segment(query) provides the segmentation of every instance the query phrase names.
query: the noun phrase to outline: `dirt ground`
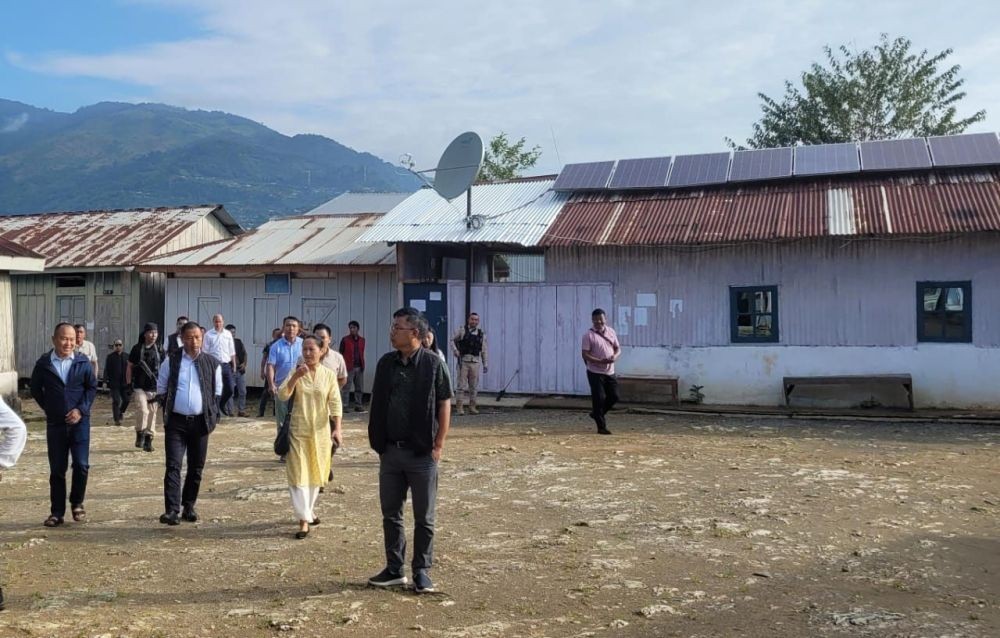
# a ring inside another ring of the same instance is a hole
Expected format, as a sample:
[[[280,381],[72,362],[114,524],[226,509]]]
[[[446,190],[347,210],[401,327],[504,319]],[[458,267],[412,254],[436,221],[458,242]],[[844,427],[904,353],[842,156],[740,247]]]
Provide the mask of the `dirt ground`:
[[[49,511],[44,426],[33,421],[23,461],[0,482],[0,535],[8,610],[0,615],[0,636],[439,636],[444,637],[573,636],[1000,636],[1000,431],[997,427],[612,414],[610,437],[596,435],[582,412],[528,410],[499,412],[457,419],[442,460],[433,576],[442,593],[427,595],[369,589],[364,582],[383,566],[376,456],[366,447],[366,415],[349,415],[334,481],[320,498],[321,523],[305,541],[292,539],[295,527],[282,466],[270,454],[274,424],[250,419],[226,419],[213,434],[199,508],[203,522],[172,527],[161,526],[163,453],[135,450],[132,429],[109,426],[107,397],[101,397],[94,421],[87,522],[50,530],[40,525]]]

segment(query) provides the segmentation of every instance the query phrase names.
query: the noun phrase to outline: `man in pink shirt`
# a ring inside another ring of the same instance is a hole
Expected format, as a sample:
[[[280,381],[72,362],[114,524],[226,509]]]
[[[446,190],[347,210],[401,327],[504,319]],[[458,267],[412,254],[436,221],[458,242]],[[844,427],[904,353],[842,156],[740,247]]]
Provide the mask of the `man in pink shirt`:
[[[621,348],[615,331],[607,325],[607,318],[604,310],[599,308],[592,312],[593,327],[582,336],[582,354],[587,370],[587,377],[591,389],[592,407],[591,417],[596,422],[598,434],[612,434],[607,428],[605,416],[619,400],[614,364],[621,354]]]

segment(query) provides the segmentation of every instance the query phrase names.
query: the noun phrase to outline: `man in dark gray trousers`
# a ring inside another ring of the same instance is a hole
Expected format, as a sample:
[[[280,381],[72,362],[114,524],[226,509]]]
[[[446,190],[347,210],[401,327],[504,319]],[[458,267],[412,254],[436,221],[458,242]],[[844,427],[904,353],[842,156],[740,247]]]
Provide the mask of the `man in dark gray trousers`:
[[[429,328],[426,318],[414,308],[403,308],[394,313],[389,337],[395,351],[382,356],[377,365],[373,388],[368,432],[370,444],[380,457],[379,486],[387,567],[367,581],[373,586],[388,587],[408,584],[404,569],[406,544],[403,513],[408,489],[412,495],[415,528],[412,567],[414,589],[418,594],[436,591],[428,574],[432,560],[438,466],[449,427],[452,392],[444,361],[435,353],[422,348],[421,341]]]

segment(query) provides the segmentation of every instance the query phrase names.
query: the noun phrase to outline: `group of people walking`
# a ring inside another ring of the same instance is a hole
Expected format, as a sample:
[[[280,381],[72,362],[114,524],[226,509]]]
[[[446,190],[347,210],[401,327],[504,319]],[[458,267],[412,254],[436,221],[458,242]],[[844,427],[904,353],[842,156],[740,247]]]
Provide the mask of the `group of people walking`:
[[[389,334],[393,350],[379,358],[375,371],[368,428],[369,445],[379,454],[379,497],[387,565],[367,582],[381,588],[409,583],[404,573],[406,545],[402,510],[410,493],[415,525],[411,572],[416,592],[434,591],[428,572],[432,565],[438,470],[450,424],[453,392],[447,361],[426,319],[418,310],[406,307],[394,312]],[[232,396],[233,378],[245,373],[245,358],[221,315],[214,316],[212,331],[180,316],[176,332],[168,336],[166,352],[159,346],[157,325],[149,323],[125,359],[122,342],[117,340],[104,368],[108,378],[124,379],[139,407],[136,444],[151,452],[158,404],[163,408],[165,459],[163,525],[199,521],[197,503],[211,435]],[[314,326],[312,334],[301,336],[301,321],[290,315],[267,346],[261,373],[274,404],[276,430],[287,424],[290,444],[285,458],[289,496],[298,524],[295,538],[306,539],[312,527],[321,523],[314,510],[322,487],[331,479],[333,455],[343,442],[342,413],[353,393],[355,409],[363,409],[360,381],[365,365],[365,341],[353,320],[338,349],[331,348],[332,329],[323,324]],[[73,521],[86,522],[85,500],[89,468],[90,415],[97,389],[97,359],[81,348],[78,327],[62,322],[53,329],[52,349],[37,360],[31,379],[31,395],[45,412],[50,481],[50,513],[43,525],[55,528],[64,524],[67,500]],[[610,434],[605,417],[618,399],[614,368],[622,348],[602,309],[596,309],[581,345],[592,395],[592,416],[600,434]],[[460,392],[466,392],[471,413],[475,414],[479,374],[487,371],[487,346],[476,314],[452,338],[452,353],[458,360]],[[12,466],[24,443],[3,433],[11,421],[0,404],[0,470]],[[111,384],[115,421],[120,423],[129,397]],[[68,495],[65,476],[72,458],[72,476]],[[456,408],[461,414],[464,402],[459,394]],[[182,481],[181,472],[185,458],[188,470]]]

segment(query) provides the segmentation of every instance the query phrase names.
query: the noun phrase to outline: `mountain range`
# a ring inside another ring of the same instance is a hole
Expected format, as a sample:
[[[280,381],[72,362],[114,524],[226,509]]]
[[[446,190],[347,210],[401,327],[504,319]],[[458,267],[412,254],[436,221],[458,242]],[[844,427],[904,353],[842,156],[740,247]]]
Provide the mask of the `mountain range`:
[[[244,227],[254,227],[270,218],[302,213],[344,192],[413,191],[420,187],[419,179],[371,154],[354,150],[319,134],[286,136],[252,120],[222,112],[185,109],[161,104],[98,103],[70,113],[58,112],[0,98],[0,214],[8,214],[222,203]]]

